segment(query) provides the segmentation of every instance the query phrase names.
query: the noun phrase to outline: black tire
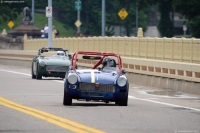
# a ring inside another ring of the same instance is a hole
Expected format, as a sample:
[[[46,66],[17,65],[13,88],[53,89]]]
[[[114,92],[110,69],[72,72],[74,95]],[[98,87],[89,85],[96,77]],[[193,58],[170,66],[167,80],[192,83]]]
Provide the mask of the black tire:
[[[38,68],[37,66],[36,77],[37,81],[38,80],[42,79],[42,75],[40,73],[39,75]]]
[[[36,75],[34,75],[33,70],[33,62],[32,64],[32,71],[31,69],[32,75],[32,79],[36,79]]]
[[[66,92],[66,87],[64,86],[64,97],[63,97],[63,105],[72,105],[72,97]],[[65,85],[65,84],[64,84]]]
[[[119,99],[116,99],[115,102],[116,105],[120,104],[119,103]]]
[[[119,99],[117,100],[119,100],[118,103],[119,106],[127,106],[128,104],[128,95],[126,95],[126,97]]]
[[[121,106],[127,106],[128,104],[128,99],[129,87],[129,83],[127,83],[127,92],[125,97],[120,99],[118,99],[118,105]]]

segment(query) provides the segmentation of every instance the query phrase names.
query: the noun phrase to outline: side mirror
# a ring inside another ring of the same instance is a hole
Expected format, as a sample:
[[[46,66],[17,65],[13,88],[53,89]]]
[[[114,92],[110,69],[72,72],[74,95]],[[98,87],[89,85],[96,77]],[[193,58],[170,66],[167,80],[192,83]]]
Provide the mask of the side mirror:
[[[126,74],[126,70],[124,68],[122,71],[122,74]]]

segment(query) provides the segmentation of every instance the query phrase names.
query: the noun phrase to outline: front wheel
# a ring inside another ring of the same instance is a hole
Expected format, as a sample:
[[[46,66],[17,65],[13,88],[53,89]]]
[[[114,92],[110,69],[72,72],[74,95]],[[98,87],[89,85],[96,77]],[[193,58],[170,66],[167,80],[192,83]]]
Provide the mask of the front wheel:
[[[32,70],[31,71],[32,75],[32,79],[36,79],[36,75],[34,75],[33,68],[33,62],[32,64]]]
[[[127,106],[128,105],[128,101],[129,87],[129,83],[127,83],[127,92],[125,97],[118,99],[117,99],[115,103],[119,105],[120,106]]]
[[[118,99],[117,102],[119,106],[127,106],[128,104],[128,95],[126,95],[126,97]]]
[[[64,94],[63,101],[63,105],[72,105],[72,98],[66,91],[66,87],[64,87]]]
[[[42,79],[42,75],[39,73],[38,68],[37,66],[36,75],[36,79],[39,79],[37,80]]]

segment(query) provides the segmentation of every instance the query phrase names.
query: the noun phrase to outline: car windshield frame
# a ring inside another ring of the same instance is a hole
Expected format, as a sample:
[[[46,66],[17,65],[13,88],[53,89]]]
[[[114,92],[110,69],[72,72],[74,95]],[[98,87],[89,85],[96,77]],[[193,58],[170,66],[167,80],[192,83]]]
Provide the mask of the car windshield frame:
[[[97,61],[97,62],[92,68],[92,69],[96,69],[98,66],[102,64],[103,59],[109,56],[116,57],[118,62],[117,65],[118,68],[120,73],[122,73],[122,60],[120,56],[121,55],[115,54],[117,53],[102,52],[92,52],[82,51],[78,51],[74,53],[72,57],[72,68],[70,69],[76,70],[77,66],[76,67],[77,63],[76,63],[78,60],[78,55],[82,55],[83,56],[88,55],[96,57],[95,56],[95,55],[98,56],[102,57]],[[93,59],[92,57],[91,60]]]
[[[42,48],[38,50],[38,57],[50,57],[54,56],[54,57],[58,56],[63,57],[67,57],[69,55],[69,51],[67,49],[59,48]],[[58,51],[62,51],[66,54],[64,56],[60,55],[57,55],[56,51],[57,52]]]

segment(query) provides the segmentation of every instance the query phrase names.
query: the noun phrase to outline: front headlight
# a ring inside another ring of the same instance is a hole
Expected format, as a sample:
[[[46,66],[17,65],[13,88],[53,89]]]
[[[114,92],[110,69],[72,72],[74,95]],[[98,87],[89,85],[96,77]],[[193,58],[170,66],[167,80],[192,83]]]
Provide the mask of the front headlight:
[[[45,61],[41,61],[40,63],[39,61],[39,65],[43,67],[47,64],[46,63]]]
[[[127,79],[125,76],[120,76],[117,80],[117,84],[121,87],[122,87],[126,85]]]
[[[75,84],[78,80],[78,76],[75,74],[70,74],[68,77],[68,82],[71,84]]]

